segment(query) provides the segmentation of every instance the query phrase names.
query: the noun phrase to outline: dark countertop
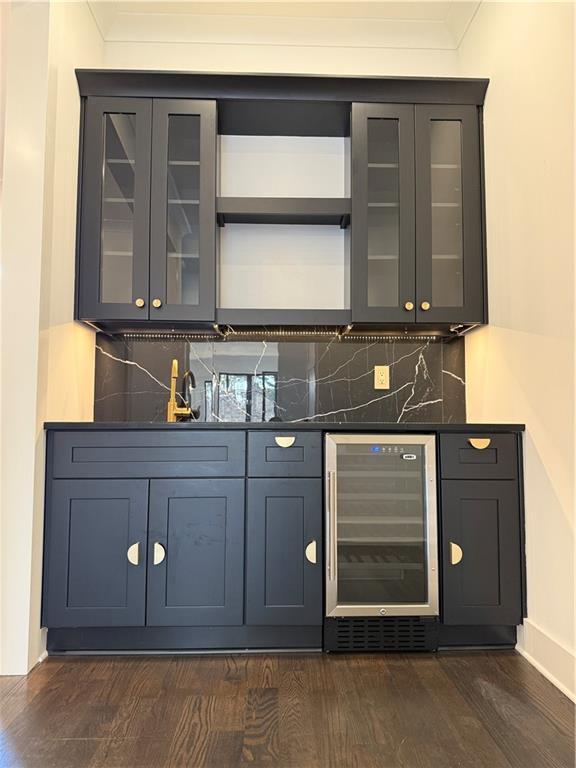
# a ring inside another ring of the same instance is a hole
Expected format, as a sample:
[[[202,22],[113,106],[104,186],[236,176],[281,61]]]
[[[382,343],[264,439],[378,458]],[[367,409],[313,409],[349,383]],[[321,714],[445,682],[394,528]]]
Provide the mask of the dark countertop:
[[[525,430],[524,424],[463,423],[401,423],[305,422],[203,422],[198,421],[176,423],[154,422],[45,422],[44,430],[63,431],[155,430],[217,429],[232,430],[250,430],[271,429],[277,431],[287,430],[292,431],[306,430],[332,432],[339,431],[393,433],[421,433],[444,432],[454,433],[487,432],[517,433]]]

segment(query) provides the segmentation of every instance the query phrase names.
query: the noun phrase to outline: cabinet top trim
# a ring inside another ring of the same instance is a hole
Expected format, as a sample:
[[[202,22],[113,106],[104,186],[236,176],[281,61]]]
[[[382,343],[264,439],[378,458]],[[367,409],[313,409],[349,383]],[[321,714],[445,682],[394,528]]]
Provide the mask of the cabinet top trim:
[[[104,96],[186,98],[205,98],[229,101],[247,99],[301,101],[411,103],[483,105],[489,80],[482,78],[355,77],[339,77],[303,75],[275,75],[215,74],[130,70],[75,69],[81,96]]]

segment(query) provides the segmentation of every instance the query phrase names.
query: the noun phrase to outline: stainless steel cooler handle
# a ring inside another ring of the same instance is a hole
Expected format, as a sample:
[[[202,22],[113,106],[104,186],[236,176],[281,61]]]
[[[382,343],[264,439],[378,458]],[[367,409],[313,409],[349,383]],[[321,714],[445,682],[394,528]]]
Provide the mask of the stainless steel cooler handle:
[[[327,532],[328,546],[328,580],[335,580],[335,567],[337,554],[336,543],[336,473],[333,471],[328,471],[328,528]]]

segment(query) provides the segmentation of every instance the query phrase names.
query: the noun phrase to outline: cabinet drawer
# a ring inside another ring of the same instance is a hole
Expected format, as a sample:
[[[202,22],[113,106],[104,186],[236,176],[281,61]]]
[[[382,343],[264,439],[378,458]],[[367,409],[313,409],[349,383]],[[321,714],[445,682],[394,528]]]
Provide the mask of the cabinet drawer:
[[[322,475],[322,441],[320,432],[275,432],[271,430],[267,431],[248,433],[248,475],[255,477],[318,477]]]
[[[441,469],[442,477],[448,479],[515,479],[517,475],[517,437],[512,434],[451,434],[440,436],[441,458]]]
[[[136,430],[100,432],[54,432],[52,475],[56,478],[124,478],[143,477],[156,478],[245,476],[245,432],[196,431],[192,427],[190,431],[142,431]]]

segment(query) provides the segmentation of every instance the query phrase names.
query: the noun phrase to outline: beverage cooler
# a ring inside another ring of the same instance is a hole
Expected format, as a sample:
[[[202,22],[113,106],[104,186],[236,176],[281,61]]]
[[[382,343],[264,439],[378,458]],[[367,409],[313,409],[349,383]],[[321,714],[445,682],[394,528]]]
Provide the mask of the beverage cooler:
[[[360,641],[353,647],[345,643],[343,649],[360,650],[358,644],[372,637],[373,649],[403,646],[397,640],[403,636],[407,649],[415,634],[426,634],[426,648],[430,645],[426,618],[438,617],[438,563],[435,436],[429,435],[381,435],[327,434],[326,439],[326,650],[337,650],[335,635]]]

